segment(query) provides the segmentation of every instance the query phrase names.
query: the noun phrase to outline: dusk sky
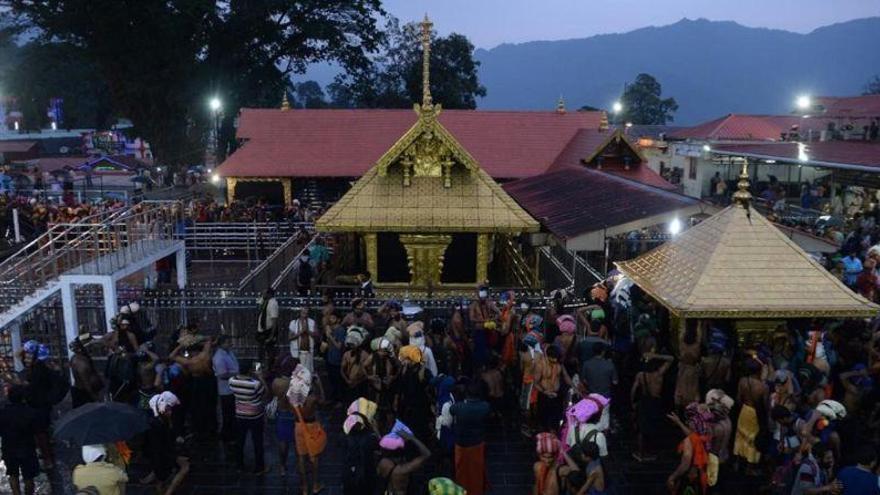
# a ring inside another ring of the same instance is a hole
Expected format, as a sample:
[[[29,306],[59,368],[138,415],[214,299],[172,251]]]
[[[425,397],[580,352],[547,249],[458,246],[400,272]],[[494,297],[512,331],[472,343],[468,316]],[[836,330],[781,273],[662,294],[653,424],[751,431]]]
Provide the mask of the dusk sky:
[[[858,18],[880,15],[880,0],[383,0],[384,7],[403,22],[420,20],[427,11],[441,35],[453,31],[465,34],[479,48],[491,48],[501,43],[579,38],[600,34],[630,31],[641,27],[671,24],[685,17],[692,19],[731,20],[747,26],[776,28],[799,32],[809,32],[817,27]]]

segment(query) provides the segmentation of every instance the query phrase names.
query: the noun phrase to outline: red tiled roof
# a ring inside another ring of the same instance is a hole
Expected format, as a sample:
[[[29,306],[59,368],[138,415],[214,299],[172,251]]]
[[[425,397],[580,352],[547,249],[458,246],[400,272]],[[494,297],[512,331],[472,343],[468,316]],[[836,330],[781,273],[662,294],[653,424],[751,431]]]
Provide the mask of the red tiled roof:
[[[864,166],[880,168],[880,143],[876,143],[857,141],[827,141],[805,143],[804,153],[808,159],[805,163],[818,162],[829,164]],[[729,144],[713,146],[712,150],[726,154],[739,154],[783,161],[798,162],[801,156],[798,143],[787,142],[785,143],[748,144]]]
[[[612,176],[602,172],[581,167],[567,167],[536,176],[507,183],[501,187],[547,229],[561,239],[571,239],[580,235],[624,224],[679,209],[696,205],[699,200]]]
[[[770,116],[729,114],[723,117],[691,127],[677,130],[672,133],[672,137],[684,139],[727,140],[758,140],[779,141],[781,132],[788,132],[792,126],[800,123],[802,117],[792,116]]]
[[[548,170],[553,171],[561,168],[578,167],[585,167],[583,160],[594,153],[608,138],[610,131],[603,131],[588,129],[581,129],[576,133],[559,154],[551,165]]]
[[[582,161],[596,152],[598,148],[604,144],[613,131],[603,131],[583,129],[578,131],[552,164],[548,171],[553,171],[574,168],[583,168],[587,167]],[[673,190],[677,187],[667,181],[644,164],[633,164],[629,170],[618,167],[607,167],[602,169],[601,173],[608,173],[644,184],[669,190]]]
[[[361,175],[381,157],[417,120],[413,110],[312,110],[242,109],[237,136],[246,142],[216,170],[220,176],[356,177]],[[449,130],[491,176],[496,179],[529,177],[545,172],[579,129],[598,129],[602,112],[573,112],[562,114],[555,112],[444,110],[439,117],[440,122]]]
[[[34,141],[0,141],[0,153],[23,153],[31,150],[38,143]]]
[[[823,108],[822,114],[824,117],[843,118],[855,118],[880,117],[880,95],[862,95],[864,96],[842,97],[818,97],[814,98],[814,103]]]
[[[796,128],[802,136],[807,136],[811,130],[817,137],[820,131],[826,129],[828,122],[834,120],[826,117],[805,117],[793,115],[751,115],[729,114],[723,117],[691,127],[678,129],[670,133],[671,138],[717,141],[781,141],[781,133],[789,133]]]

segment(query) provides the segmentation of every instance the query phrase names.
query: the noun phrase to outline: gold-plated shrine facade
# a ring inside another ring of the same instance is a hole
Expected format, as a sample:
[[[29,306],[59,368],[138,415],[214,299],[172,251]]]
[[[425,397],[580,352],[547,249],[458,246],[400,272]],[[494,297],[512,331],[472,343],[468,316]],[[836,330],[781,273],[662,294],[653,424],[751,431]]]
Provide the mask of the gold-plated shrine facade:
[[[431,99],[428,78],[428,64],[430,23],[426,20],[423,24],[423,102],[414,106],[418,120],[353,186],[344,196],[316,222],[318,231],[358,233],[363,240],[367,267],[378,286],[407,286],[417,288],[449,286],[472,287],[487,280],[494,236],[538,231],[540,225],[527,213],[484,171],[473,157],[437,119],[443,109]],[[406,266],[406,274],[391,266],[402,263]]]

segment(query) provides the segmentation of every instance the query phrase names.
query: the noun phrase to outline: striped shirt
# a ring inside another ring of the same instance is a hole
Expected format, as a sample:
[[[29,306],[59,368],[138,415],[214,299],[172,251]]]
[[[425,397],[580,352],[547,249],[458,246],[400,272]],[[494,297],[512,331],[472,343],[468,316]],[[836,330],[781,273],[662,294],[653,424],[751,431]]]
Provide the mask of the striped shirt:
[[[261,418],[264,414],[263,398],[266,392],[263,383],[256,379],[244,376],[237,375],[229,379],[229,386],[235,398],[235,409],[237,418],[246,419],[256,419]]]

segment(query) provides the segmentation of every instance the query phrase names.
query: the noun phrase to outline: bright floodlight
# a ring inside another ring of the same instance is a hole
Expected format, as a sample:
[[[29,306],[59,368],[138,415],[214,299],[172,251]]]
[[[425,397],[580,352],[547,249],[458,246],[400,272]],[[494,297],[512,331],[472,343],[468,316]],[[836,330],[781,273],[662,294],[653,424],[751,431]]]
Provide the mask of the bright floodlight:
[[[212,174],[211,178],[211,182],[214,184],[218,184],[220,181],[220,177],[216,174]]]
[[[809,96],[805,95],[800,95],[797,99],[796,103],[798,108],[802,110],[808,110],[811,106],[811,100]]]
[[[51,128],[53,131],[57,130],[57,122],[53,121],[51,123]]]
[[[617,114],[621,113],[623,109],[623,104],[619,101],[615,101],[612,106],[612,109],[613,113]]]
[[[209,104],[211,110],[215,112],[219,111],[222,105],[222,104],[219,98],[215,97],[214,97],[210,100]]]
[[[706,144],[702,146],[703,151],[707,152],[711,151],[711,147],[707,144]]]
[[[682,225],[680,220],[676,217],[670,222],[669,227],[669,233],[674,236],[681,232],[682,228]]]

